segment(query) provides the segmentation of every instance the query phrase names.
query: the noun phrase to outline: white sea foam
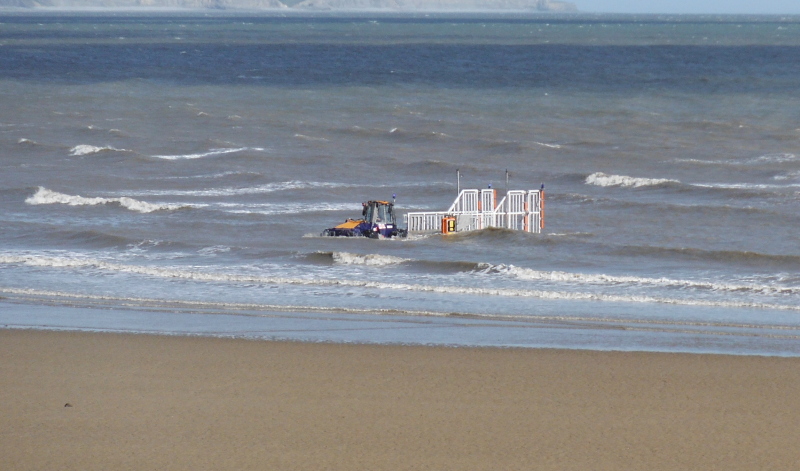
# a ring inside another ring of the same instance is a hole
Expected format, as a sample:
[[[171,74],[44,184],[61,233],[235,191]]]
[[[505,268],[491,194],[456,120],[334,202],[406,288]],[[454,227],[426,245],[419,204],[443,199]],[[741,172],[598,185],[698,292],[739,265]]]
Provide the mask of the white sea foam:
[[[219,253],[230,252],[231,248],[227,246],[221,245],[213,246],[203,248],[198,250],[198,253],[203,255],[210,256],[214,256]]]
[[[750,166],[764,164],[795,162],[799,162],[800,160],[797,155],[789,153],[777,153],[773,154],[767,154],[745,160],[726,159],[722,160],[681,159],[675,159],[674,162],[685,163],[690,163],[700,165],[714,165],[737,166]]]
[[[25,145],[35,145],[38,143],[30,139],[24,138],[20,138],[17,142],[18,144]]]
[[[753,336],[752,329],[762,330],[764,336],[775,338],[799,338],[795,335],[769,333],[769,331],[796,331],[797,327],[792,325],[770,324],[754,324],[730,322],[703,322],[618,318],[595,316],[545,315],[479,313],[467,313],[381,308],[357,308],[304,305],[284,305],[253,303],[219,302],[190,300],[113,296],[22,288],[0,287],[0,293],[38,299],[58,299],[61,304],[66,299],[81,303],[101,302],[104,307],[109,301],[121,303],[128,307],[147,307],[188,309],[209,308],[230,311],[226,314],[250,317],[271,316],[270,311],[285,312],[314,312],[329,313],[333,312],[372,315],[390,315],[440,317],[463,317],[479,319],[521,322],[580,322],[617,325],[625,324],[627,329],[679,332],[674,328],[680,328],[680,332],[697,333],[708,335],[737,335],[727,330],[721,331],[712,331],[707,328],[733,328],[750,330],[744,335]],[[702,331],[687,331],[686,328],[700,328]]]
[[[198,190],[151,190],[127,191],[126,194],[134,196],[185,196],[208,197],[219,197],[270,193],[282,191],[313,189],[338,188],[363,188],[364,184],[356,183],[325,182],[292,180],[292,181],[277,182],[240,188],[232,187],[210,188]],[[392,188],[399,196],[401,192],[396,189],[420,187],[440,187],[446,185],[452,185],[448,182],[440,182],[399,182],[387,184],[371,184],[370,188]],[[226,172],[221,174],[180,177],[166,177],[162,179],[180,179],[213,178],[236,174],[246,174],[241,172]],[[423,206],[415,206],[415,209],[433,209],[433,207]]]
[[[148,306],[188,308],[205,308],[228,309],[236,311],[236,315],[253,317],[261,315],[240,311],[246,310],[296,312],[338,312],[356,314],[420,316],[449,316],[453,314],[433,311],[371,308],[367,309],[339,307],[292,305],[282,305],[255,303],[242,303],[150,298],[98,295],[57,291],[40,290],[25,288],[0,287],[0,293],[25,296],[31,296],[53,298],[66,298],[83,301],[114,301],[121,302],[128,306],[138,305],[144,307]]]
[[[791,304],[764,303],[749,301],[730,301],[684,298],[671,298],[647,295],[625,295],[564,291],[552,291],[528,289],[496,288],[444,285],[430,285],[386,282],[367,279],[321,278],[316,276],[305,278],[255,275],[203,271],[202,267],[160,267],[124,264],[83,257],[48,256],[25,254],[19,255],[7,254],[0,256],[0,264],[21,264],[38,267],[62,269],[89,269],[125,273],[169,279],[175,279],[198,282],[216,282],[280,285],[314,286],[438,293],[450,295],[467,295],[509,297],[523,297],[553,300],[594,301],[600,302],[661,304],[711,307],[768,309],[790,311],[800,311],[800,306]]]
[[[120,152],[130,152],[129,150],[123,149],[119,149],[109,146],[104,146],[100,147],[96,146],[82,144],[74,147],[70,150],[70,155],[75,156],[79,156],[93,154],[107,151]]]
[[[775,154],[767,154],[748,161],[748,163],[754,163],[752,164],[763,163],[778,163],[793,162],[798,161],[798,157],[794,154],[788,153],[777,153]]]
[[[359,204],[347,203],[287,203],[281,204],[259,203],[248,204],[232,203],[215,203],[210,205],[211,208],[234,214],[260,214],[264,215],[287,214],[292,214],[316,212],[339,211],[358,211],[362,208]]]
[[[154,178],[152,177],[147,177],[148,180],[154,180],[152,179],[163,180],[181,180],[204,179],[212,179],[223,178],[229,176],[237,175],[241,175],[260,176],[260,174],[256,172],[238,171],[226,171],[222,172],[213,174],[185,175],[187,176],[166,176]]]
[[[791,172],[774,176],[773,179],[778,181],[793,180],[800,179],[800,171],[794,171],[796,172]]]
[[[586,178],[585,183],[587,184],[605,187],[615,186],[624,187],[640,187],[655,186],[670,183],[680,183],[679,181],[670,179],[663,179],[641,178],[619,175],[609,175],[601,172],[597,172],[590,175]]]
[[[310,141],[315,141],[326,142],[329,140],[328,139],[320,137],[316,137],[300,134],[298,133],[293,136],[299,139]]]
[[[255,194],[260,194],[299,189],[328,188],[340,188],[353,186],[355,184],[343,183],[295,181],[278,182],[248,187],[236,188],[227,187],[221,188],[213,188],[198,190],[149,190],[127,193],[137,196],[191,196],[206,197],[231,196]]]
[[[349,265],[383,266],[402,263],[408,261],[408,259],[389,255],[371,254],[356,254],[344,252],[334,252],[332,255],[333,261],[338,264]]]
[[[763,184],[741,183],[698,183],[691,185],[694,186],[704,188],[722,189],[741,190],[779,190],[800,187],[800,184]]]
[[[166,160],[187,160],[198,159],[234,153],[246,151],[252,151],[263,152],[267,149],[256,147],[241,147],[237,148],[222,148],[212,149],[206,152],[190,154],[168,155],[154,155],[151,157]]]
[[[185,207],[185,205],[170,204],[162,203],[160,204],[141,201],[128,197],[109,198],[99,197],[83,197],[79,195],[70,195],[54,191],[43,187],[39,187],[36,193],[26,199],[26,203],[32,205],[63,204],[74,206],[99,205],[114,203],[133,211],[144,213],[148,213],[161,210],[173,210]]]
[[[792,286],[742,284],[662,278],[651,278],[631,276],[618,276],[602,274],[595,274],[573,273],[557,271],[543,271],[503,264],[497,265],[482,263],[478,267],[478,271],[482,273],[504,275],[522,280],[535,281],[545,281],[561,283],[597,285],[609,285],[652,286],[682,289],[707,290],[729,292],[749,292],[761,294],[800,294],[800,287]]]
[[[727,161],[713,160],[689,159],[675,159],[671,162],[682,163],[688,163],[700,165],[710,165],[731,164],[733,161],[725,160]]]

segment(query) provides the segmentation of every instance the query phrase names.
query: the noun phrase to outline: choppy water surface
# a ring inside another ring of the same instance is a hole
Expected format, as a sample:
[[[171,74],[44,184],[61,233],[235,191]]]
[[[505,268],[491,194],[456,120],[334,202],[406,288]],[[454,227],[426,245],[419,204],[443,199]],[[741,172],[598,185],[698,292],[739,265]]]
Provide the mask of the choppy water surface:
[[[0,325],[339,341],[683,351],[797,355],[800,349],[800,17],[513,16],[369,16],[3,15],[0,25]],[[547,227],[541,236],[498,230],[384,241],[318,237],[322,230],[360,213],[360,201],[397,195],[400,211],[446,209],[455,197],[455,169],[461,169],[463,186],[504,188],[507,168],[512,189],[547,187]]]

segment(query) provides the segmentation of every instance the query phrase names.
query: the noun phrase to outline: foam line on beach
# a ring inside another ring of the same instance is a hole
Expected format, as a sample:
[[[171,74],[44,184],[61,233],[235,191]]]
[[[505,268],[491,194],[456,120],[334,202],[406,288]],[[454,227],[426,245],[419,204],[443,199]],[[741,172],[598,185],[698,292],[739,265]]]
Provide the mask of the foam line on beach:
[[[365,315],[422,317],[442,317],[460,319],[472,319],[527,323],[562,323],[566,324],[583,323],[623,325],[630,329],[661,331],[666,329],[677,332],[683,332],[682,328],[707,329],[747,329],[757,331],[796,331],[800,329],[797,325],[769,324],[760,324],[712,321],[708,322],[656,319],[644,319],[616,318],[597,316],[543,315],[448,312],[439,311],[375,308],[360,308],[254,303],[221,302],[173,299],[113,296],[22,288],[0,287],[0,293],[10,296],[16,296],[18,301],[28,301],[41,302],[49,300],[63,303],[66,298],[76,303],[91,304],[119,303],[131,308],[188,309],[218,309],[226,315],[233,315],[249,317],[270,317],[270,312],[354,314]],[[733,335],[755,335],[752,333],[716,332],[704,329],[706,334]]]

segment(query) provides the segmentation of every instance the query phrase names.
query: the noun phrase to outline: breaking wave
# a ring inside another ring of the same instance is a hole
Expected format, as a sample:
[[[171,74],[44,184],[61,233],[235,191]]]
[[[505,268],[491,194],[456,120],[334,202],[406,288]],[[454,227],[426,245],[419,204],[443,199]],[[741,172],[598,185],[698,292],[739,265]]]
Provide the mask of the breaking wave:
[[[501,288],[403,283],[395,283],[365,279],[325,278],[314,276],[306,278],[227,273],[204,271],[199,267],[162,267],[133,265],[80,257],[60,257],[22,254],[24,255],[0,255],[0,264],[19,264],[38,267],[62,269],[90,269],[155,277],[200,282],[211,282],[328,287],[339,287],[448,294],[505,297],[521,297],[551,300],[594,301],[602,302],[660,304],[709,307],[770,309],[788,311],[800,311],[800,305],[765,303],[745,300],[741,301],[682,298],[671,298],[662,296],[617,294],[529,289]],[[634,282],[621,278],[617,279],[610,277],[605,283]],[[595,275],[553,274],[548,276],[567,276],[590,277]],[[786,288],[796,293],[799,288]],[[648,279],[637,279],[639,283]]]
[[[212,149],[206,152],[190,154],[166,155],[156,155],[150,156],[153,158],[167,160],[187,160],[198,159],[247,151],[265,152],[266,148],[254,147],[240,147],[238,148],[224,148]]]
[[[209,174],[187,175],[181,176],[145,177],[150,180],[181,180],[204,179],[218,179],[232,176],[253,177],[259,177],[264,176],[258,172],[246,171],[226,171],[224,172]]]
[[[797,155],[789,153],[775,153],[773,154],[767,154],[744,160],[736,160],[732,159],[720,160],[683,159],[675,159],[674,162],[695,164],[700,165],[716,165],[739,166],[750,166],[764,164],[777,164],[793,162],[800,162],[800,160]]]
[[[604,187],[610,187],[614,186],[623,187],[630,187],[634,188],[643,187],[656,186],[668,184],[679,184],[679,181],[670,179],[661,179],[641,178],[619,175],[609,175],[601,172],[597,172],[586,177],[585,182],[586,184]]]
[[[740,183],[697,183],[692,186],[703,188],[717,189],[724,190],[739,190],[752,191],[775,190],[783,190],[800,187],[800,184],[796,184],[792,183],[788,184],[762,184]]]
[[[357,183],[345,183],[291,180],[289,181],[268,183],[259,185],[242,187],[229,187],[209,188],[194,190],[180,190],[174,189],[129,191],[125,194],[137,196],[184,196],[207,197],[219,197],[263,194],[283,191],[317,189],[350,188],[363,188],[365,184]],[[408,188],[434,186],[442,185],[442,182],[423,183],[409,182],[399,182],[392,184],[371,184],[370,188]],[[222,177],[226,174],[218,174],[216,175],[190,178]]]
[[[783,174],[780,174],[773,177],[774,180],[792,180],[800,178],[800,172],[796,171],[795,172],[791,172]]]
[[[449,275],[472,272],[477,270],[480,264],[475,262],[421,260],[411,259],[387,255],[373,254],[357,254],[345,252],[332,252],[318,251],[300,255],[301,257],[315,264],[332,265],[330,264],[380,266],[403,264],[407,268],[412,270],[419,269],[420,273],[431,274],[442,274]]]
[[[498,274],[528,281],[544,281],[564,283],[615,286],[623,285],[640,286],[653,286],[669,288],[703,290],[729,292],[747,292],[760,294],[777,295],[800,294],[800,287],[794,286],[775,286],[748,284],[740,284],[663,278],[651,278],[631,276],[620,276],[601,274],[595,274],[573,273],[557,271],[542,271],[510,265],[497,265],[480,263],[476,271],[487,274]]]
[[[77,156],[88,155],[103,152],[130,152],[129,150],[123,149],[119,149],[109,146],[105,146],[101,147],[89,145],[81,144],[83,145],[78,145],[70,149],[70,155]]]
[[[333,252],[329,254],[335,264],[350,265],[382,266],[398,264],[408,261],[408,259],[389,255],[371,254],[356,254],[344,252]]]
[[[338,204],[330,203],[286,203],[282,204],[272,203],[257,203],[251,204],[229,203],[214,203],[208,205],[208,209],[214,209],[233,214],[255,214],[266,215],[306,213],[336,211],[360,211],[361,205],[350,203],[342,203]]]
[[[74,206],[85,206],[111,204],[118,204],[127,209],[143,213],[148,213],[161,210],[174,210],[183,208],[188,206],[173,204],[162,204],[150,203],[138,200],[128,197],[106,198],[102,197],[84,197],[77,195],[70,195],[54,191],[43,187],[39,187],[36,193],[26,199],[25,203],[32,205],[63,204]]]
[[[798,161],[798,157],[794,154],[788,153],[777,153],[775,154],[770,154],[762,155],[746,162],[750,164],[771,163],[777,163],[794,162]]]
[[[331,188],[344,188],[358,186],[358,184],[305,181],[300,181],[295,180],[291,181],[270,183],[255,186],[236,188],[231,187],[213,188],[198,190],[147,190],[127,193],[139,196],[194,196],[203,197],[230,196],[260,194],[291,190],[304,189]]]

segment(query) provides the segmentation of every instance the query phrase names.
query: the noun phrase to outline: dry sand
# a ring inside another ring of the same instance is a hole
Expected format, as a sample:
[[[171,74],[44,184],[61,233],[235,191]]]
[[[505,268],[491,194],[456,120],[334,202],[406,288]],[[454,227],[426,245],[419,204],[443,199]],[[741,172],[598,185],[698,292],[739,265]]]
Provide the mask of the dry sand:
[[[703,355],[312,344],[179,337],[0,330],[0,470],[128,470],[200,469],[217,470],[448,470],[800,470],[800,359]]]

